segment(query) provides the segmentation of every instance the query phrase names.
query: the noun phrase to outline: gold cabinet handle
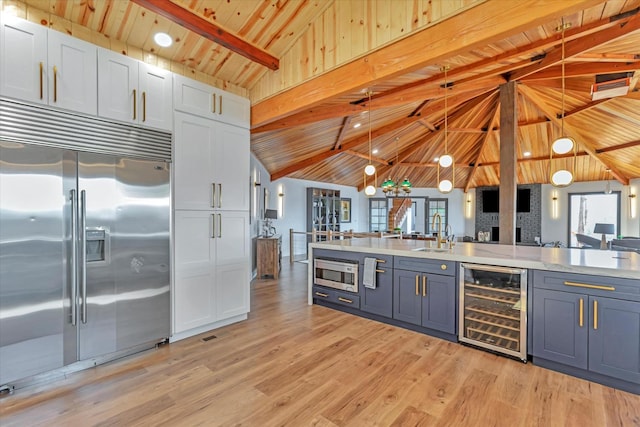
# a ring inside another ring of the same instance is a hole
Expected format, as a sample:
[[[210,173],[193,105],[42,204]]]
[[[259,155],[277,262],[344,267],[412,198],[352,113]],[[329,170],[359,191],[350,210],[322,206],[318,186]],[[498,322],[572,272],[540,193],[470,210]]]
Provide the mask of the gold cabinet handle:
[[[426,276],[423,276],[422,285],[422,296],[425,297],[426,297],[427,293],[426,284],[426,280],[427,280]]]
[[[376,269],[375,271],[378,273],[385,273],[386,271],[387,270]]]
[[[216,189],[215,184],[216,183],[211,183],[212,194],[211,205],[212,208],[215,208]]]
[[[221,94],[219,97],[219,114],[221,115],[223,112],[222,104],[223,100],[223,98]]]
[[[218,214],[219,220],[218,234],[218,238],[221,238],[222,236],[222,218],[221,214]]]
[[[318,292],[316,290],[315,295],[320,296],[326,298],[330,295],[324,293]]]
[[[222,192],[222,185],[220,182],[218,185],[219,192],[218,190],[218,208],[221,208]]]
[[[215,214],[211,214],[211,238],[215,238]]]
[[[133,120],[136,120],[137,98],[137,93],[136,89],[133,89]]]
[[[415,292],[416,296],[419,296],[419,285],[418,280],[419,282],[419,277],[417,274],[415,277]]]
[[[598,328],[598,304],[597,300],[594,300],[593,304],[594,320],[593,326],[594,330],[597,330]]]
[[[386,260],[378,259],[376,259],[376,262],[379,263],[386,263]]]
[[[582,327],[583,327],[584,321],[584,300],[581,298],[580,297],[579,304],[579,326]]]
[[[214,92],[212,95],[213,99],[212,108],[212,113],[216,114],[216,95]]]
[[[43,66],[44,68],[43,62],[40,62],[39,64],[40,78],[40,99],[43,99]]]
[[[564,284],[566,286],[579,287],[584,288],[595,289],[611,291],[615,291],[615,287],[611,286],[595,285],[581,283],[575,282],[565,281]]]
[[[146,120],[146,91],[143,91],[142,93],[143,111],[143,116],[142,121],[145,122]]]
[[[54,65],[53,68],[53,72],[54,90],[54,102],[57,102],[57,66]]]
[[[353,302],[353,301],[346,298],[340,297],[338,299],[339,301],[348,303],[352,304]]]

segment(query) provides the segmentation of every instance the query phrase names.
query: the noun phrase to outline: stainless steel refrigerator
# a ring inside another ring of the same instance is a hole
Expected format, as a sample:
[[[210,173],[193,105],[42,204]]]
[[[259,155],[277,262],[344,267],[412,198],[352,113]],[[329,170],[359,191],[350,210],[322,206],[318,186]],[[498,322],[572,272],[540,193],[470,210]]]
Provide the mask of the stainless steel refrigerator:
[[[0,386],[54,370],[63,371],[71,366],[92,365],[104,359],[150,347],[167,338],[170,332],[170,162],[87,152],[13,141],[0,135]]]

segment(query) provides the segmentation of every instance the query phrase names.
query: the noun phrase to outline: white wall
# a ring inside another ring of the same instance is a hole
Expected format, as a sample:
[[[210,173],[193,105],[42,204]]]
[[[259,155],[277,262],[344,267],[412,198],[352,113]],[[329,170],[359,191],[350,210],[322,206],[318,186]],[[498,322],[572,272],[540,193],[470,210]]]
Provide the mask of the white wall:
[[[560,241],[567,246],[568,228],[568,193],[604,191],[606,181],[592,181],[590,182],[578,182],[564,188],[556,188],[548,184],[542,185],[542,229],[541,238],[543,242]],[[630,198],[628,197],[630,191],[634,194],[640,193],[640,179],[631,180],[630,186],[624,186],[616,181],[610,181],[612,190],[621,192],[621,210],[620,214],[621,224],[621,234],[625,236],[640,236],[640,202],[637,196],[634,200],[636,213],[635,218],[630,218],[629,209]],[[553,206],[552,195],[554,191],[558,194],[558,218],[553,218],[552,212]]]

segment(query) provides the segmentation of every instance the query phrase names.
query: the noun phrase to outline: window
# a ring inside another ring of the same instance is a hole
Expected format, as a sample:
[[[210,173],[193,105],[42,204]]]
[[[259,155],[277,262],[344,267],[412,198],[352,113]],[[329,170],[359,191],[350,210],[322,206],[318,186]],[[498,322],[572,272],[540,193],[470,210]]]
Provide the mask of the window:
[[[594,228],[596,223],[601,223],[614,224],[615,230],[614,235],[606,235],[607,242],[616,237],[620,232],[620,192],[619,191],[606,194],[601,192],[595,193],[569,193],[569,232],[568,241],[570,247],[576,247],[587,246],[583,242],[588,240],[581,237],[586,236],[600,240],[602,235],[594,233]]]
[[[370,206],[370,222],[369,220],[370,228],[369,232],[386,231],[388,227],[388,217],[387,198],[373,198],[369,200]]]
[[[444,233],[445,228],[448,223],[448,199],[444,198],[429,198],[426,200],[427,214],[425,221],[425,228],[427,234],[437,233],[437,228],[431,227],[433,220],[433,216],[437,213],[441,215],[442,221],[442,229]]]

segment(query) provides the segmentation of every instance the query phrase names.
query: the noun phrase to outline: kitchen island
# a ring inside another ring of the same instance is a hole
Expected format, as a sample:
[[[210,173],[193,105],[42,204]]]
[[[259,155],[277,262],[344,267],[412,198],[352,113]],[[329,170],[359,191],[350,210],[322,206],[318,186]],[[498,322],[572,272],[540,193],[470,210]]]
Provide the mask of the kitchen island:
[[[463,290],[466,286],[478,287],[478,282],[470,281],[464,268],[505,268],[522,273],[522,296],[515,291],[510,304],[522,314],[522,319],[511,321],[517,330],[527,331],[515,345],[522,355],[522,360],[640,394],[640,254],[625,252],[522,246],[458,243],[451,248],[435,248],[427,241],[371,238],[362,238],[310,244],[310,262],[317,257],[347,261],[359,266],[360,276],[355,290],[326,287],[314,280],[315,268],[309,268],[309,304],[314,303],[453,341],[464,341],[469,330],[468,319],[472,317],[464,305]],[[372,257],[379,261],[376,268],[377,286],[373,289],[362,286],[363,259]]]

